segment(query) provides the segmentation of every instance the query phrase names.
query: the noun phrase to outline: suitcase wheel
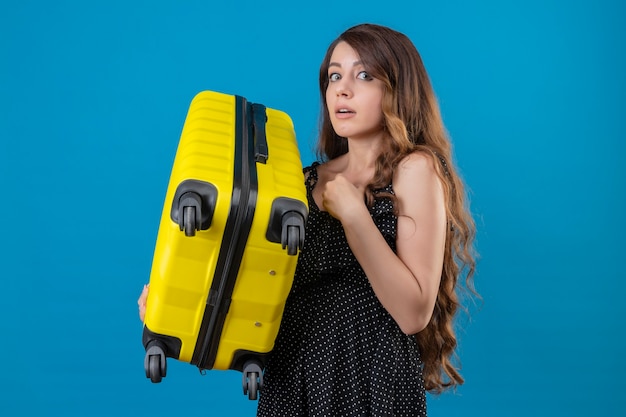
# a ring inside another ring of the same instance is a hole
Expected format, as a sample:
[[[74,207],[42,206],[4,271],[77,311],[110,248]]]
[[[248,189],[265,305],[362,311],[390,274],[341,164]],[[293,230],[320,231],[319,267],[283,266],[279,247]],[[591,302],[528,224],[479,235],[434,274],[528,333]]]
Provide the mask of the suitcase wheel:
[[[248,395],[249,400],[256,400],[258,397],[258,393],[261,389],[263,384],[263,376],[261,367],[258,361],[254,360],[250,360],[245,363],[243,370],[243,391],[244,395]]]
[[[288,255],[292,256],[297,254],[299,248],[302,248],[304,241],[304,220],[301,214],[296,212],[291,211],[284,214],[282,218],[282,224],[281,243],[283,248],[287,248]]]
[[[166,370],[167,366],[165,353],[162,348],[158,345],[152,345],[147,349],[144,362],[145,369],[147,378],[150,378],[153,383],[157,383],[161,382],[162,378],[166,376]]]
[[[300,240],[300,228],[296,226],[287,226],[287,243],[286,241],[287,251],[288,255],[292,256],[297,254],[298,249]]]
[[[183,216],[183,221],[184,231],[186,236],[194,236],[196,229],[196,208],[192,206],[184,207]]]
[[[173,199],[170,213],[170,217],[173,222],[179,225],[179,230],[184,232],[187,237],[195,236],[196,231],[205,230],[209,229],[215,209],[217,198],[217,189],[213,184],[195,180],[186,180],[179,184]]]
[[[272,204],[268,226],[266,233],[266,237],[268,241],[281,244],[283,249],[287,248],[288,255],[292,256],[297,255],[298,249],[302,249],[304,244],[305,230],[305,224],[308,212],[305,204],[301,201],[283,197],[281,197],[274,200]]]

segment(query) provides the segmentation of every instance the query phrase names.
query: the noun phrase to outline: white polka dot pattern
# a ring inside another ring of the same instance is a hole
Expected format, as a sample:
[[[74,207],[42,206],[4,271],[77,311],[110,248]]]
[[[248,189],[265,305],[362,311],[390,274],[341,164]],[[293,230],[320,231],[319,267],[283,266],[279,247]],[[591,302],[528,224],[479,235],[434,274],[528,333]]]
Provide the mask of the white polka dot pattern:
[[[257,413],[257,417],[296,416],[338,417],[365,416],[427,416],[420,357],[415,337],[405,335],[377,299],[363,271],[349,248],[340,222],[316,207],[311,193],[317,182],[316,163],[304,170],[308,172],[307,186],[310,212],[307,222],[305,245],[299,258],[294,283],[288,299],[276,344],[267,365]],[[397,222],[390,199],[377,199],[371,212],[376,225],[394,250]],[[392,191],[391,184],[384,190]]]

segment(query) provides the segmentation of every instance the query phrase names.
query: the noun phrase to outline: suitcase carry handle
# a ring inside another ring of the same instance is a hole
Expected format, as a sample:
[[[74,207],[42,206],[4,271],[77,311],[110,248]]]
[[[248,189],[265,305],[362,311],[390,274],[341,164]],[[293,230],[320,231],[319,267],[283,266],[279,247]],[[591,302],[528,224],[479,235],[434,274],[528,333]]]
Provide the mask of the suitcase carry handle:
[[[255,162],[257,162],[265,164],[269,156],[265,126],[267,121],[266,106],[259,104],[251,104],[252,117],[254,140],[254,156]]]

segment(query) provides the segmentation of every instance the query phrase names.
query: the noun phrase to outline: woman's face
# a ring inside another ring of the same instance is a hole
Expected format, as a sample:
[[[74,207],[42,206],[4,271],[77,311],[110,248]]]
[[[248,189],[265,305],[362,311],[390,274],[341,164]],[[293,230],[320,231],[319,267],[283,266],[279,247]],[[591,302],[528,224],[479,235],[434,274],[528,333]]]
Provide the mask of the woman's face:
[[[331,55],[328,71],[328,86],[326,92],[326,101],[332,125],[335,131],[339,136],[354,139],[374,139],[380,136],[383,130],[382,102],[384,86],[380,80],[372,78],[367,72],[355,50],[345,42],[339,42]]]

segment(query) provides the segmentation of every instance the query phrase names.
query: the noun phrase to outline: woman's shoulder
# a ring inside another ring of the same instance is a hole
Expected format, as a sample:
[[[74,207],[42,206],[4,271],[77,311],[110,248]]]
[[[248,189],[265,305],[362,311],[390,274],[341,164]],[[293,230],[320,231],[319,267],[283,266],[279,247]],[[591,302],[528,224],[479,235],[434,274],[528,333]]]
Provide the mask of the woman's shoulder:
[[[436,162],[431,154],[421,151],[416,151],[403,158],[398,165],[393,175],[393,185],[395,193],[401,195],[408,192],[412,193],[418,188],[426,187],[429,188],[435,185],[441,185],[439,177],[437,173]]]
[[[303,172],[306,185],[310,188],[314,187],[317,183],[319,179],[319,175],[320,169],[323,173],[325,162],[315,161],[309,165],[303,168]]]
[[[332,160],[324,161],[315,161],[310,165],[304,168],[303,172],[304,172],[306,178],[312,175],[318,177],[326,177],[327,175],[336,174],[342,171],[338,168],[337,159]]]
[[[317,172],[319,167],[321,163],[317,161],[313,161],[310,165],[306,166],[303,168],[303,172],[305,177],[305,179],[307,179],[311,176],[317,176]]]
[[[400,177],[420,175],[432,173],[436,173],[435,160],[427,153],[423,151],[415,151],[404,157],[399,163],[394,173],[394,177]]]

